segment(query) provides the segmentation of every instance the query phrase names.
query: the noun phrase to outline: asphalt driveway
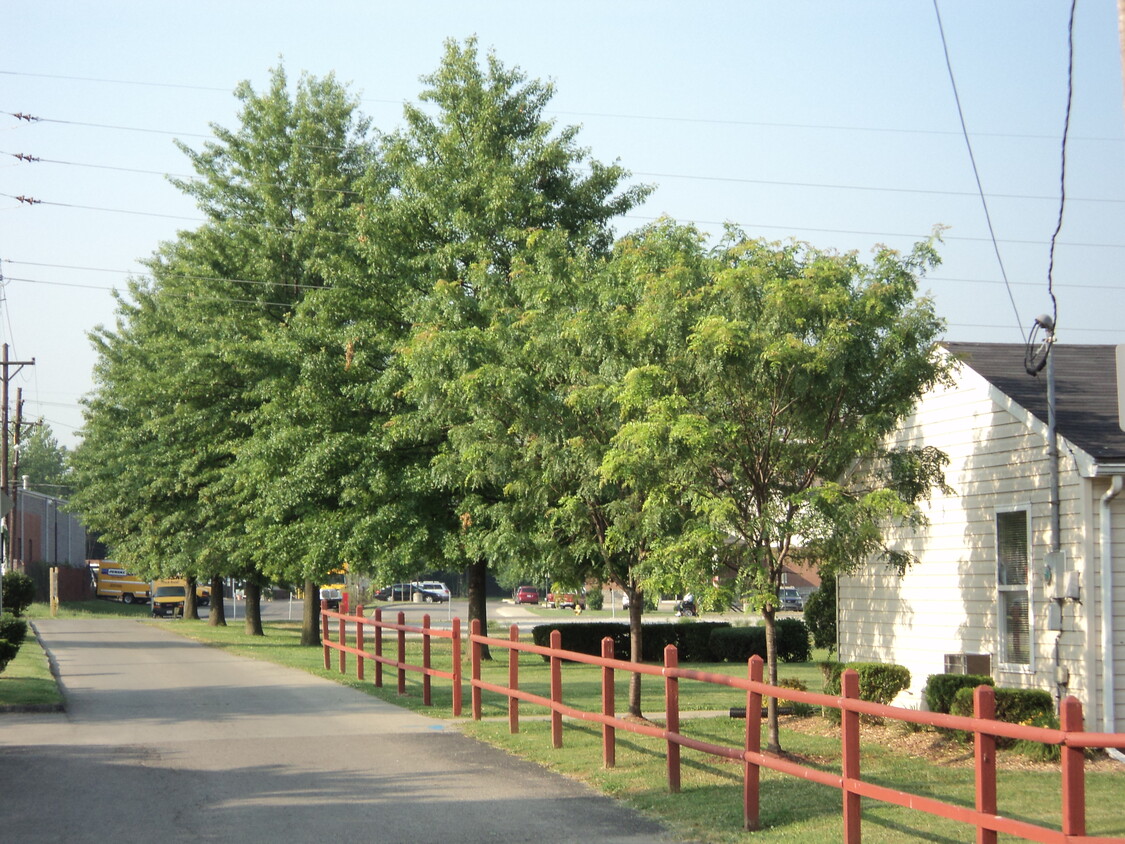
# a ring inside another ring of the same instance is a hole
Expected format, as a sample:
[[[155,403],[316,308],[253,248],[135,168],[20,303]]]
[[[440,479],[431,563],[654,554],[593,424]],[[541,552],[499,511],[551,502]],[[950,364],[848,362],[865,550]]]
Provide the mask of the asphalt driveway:
[[[471,740],[441,721],[421,716],[310,674],[236,656],[183,639],[156,626],[128,620],[42,620],[34,623],[59,669],[67,703],[65,713],[0,714],[0,838],[13,842],[239,841],[297,842],[346,839],[368,842],[631,842],[671,841],[662,828],[580,784]]]

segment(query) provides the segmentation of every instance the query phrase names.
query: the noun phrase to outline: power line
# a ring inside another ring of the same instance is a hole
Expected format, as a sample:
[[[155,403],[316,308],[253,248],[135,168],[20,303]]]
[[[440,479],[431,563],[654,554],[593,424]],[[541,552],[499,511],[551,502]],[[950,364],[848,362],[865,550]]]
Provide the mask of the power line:
[[[211,281],[227,283],[268,286],[273,285],[282,285],[289,289],[330,289],[325,285],[294,284],[290,282],[282,282],[223,277],[173,272],[166,272],[160,276],[188,280]],[[3,263],[25,266],[34,266],[44,268],[74,270],[125,275],[140,278],[157,279],[155,275],[149,272],[137,272],[128,270],[39,262],[22,261],[4,258]]]
[[[565,117],[664,122],[725,126],[798,129],[820,131],[844,131],[942,136],[958,136],[963,133],[953,130],[926,129],[909,127],[885,127],[774,121],[757,121],[669,115],[634,114],[622,112],[610,112],[555,110],[546,109],[543,114]],[[5,70],[0,70],[0,75],[133,86],[187,90],[233,94],[233,89],[199,85],[47,74]],[[973,136],[985,138],[1014,138],[1034,140],[1058,140],[1055,136],[1031,133],[977,132]],[[360,103],[375,103],[383,105],[401,105],[410,102],[410,98],[392,99],[359,96]],[[1080,140],[1121,143],[1123,138],[1103,136],[1084,136]],[[180,133],[184,138],[193,135]],[[108,126],[104,128],[129,128]]]
[[[983,208],[988,229],[998,263],[1005,283],[1016,320],[1018,330],[1022,333],[1023,323],[1019,315],[1014,296],[1008,283],[1007,275],[1000,252],[986,198],[984,192],[966,124],[949,53],[948,46],[937,0],[933,0],[933,4],[946,65],[962,130]]]
[[[751,184],[782,187],[795,187],[866,192],[879,192],[958,197],[978,197],[978,192],[919,188],[910,188],[761,179],[741,177],[638,171],[631,171],[631,175],[642,178],[655,178],[739,184]],[[42,158],[23,153],[16,153],[0,150],[0,155],[11,156],[24,163],[43,163],[91,169],[97,169],[183,179],[199,178],[198,174],[169,173],[165,171]],[[991,193],[987,195],[999,199],[1053,201],[1058,198],[1053,195],[1009,194]],[[296,190],[359,196],[361,192],[341,189],[296,186]],[[1125,199],[1086,197],[1069,197],[1070,201],[1115,204],[1125,204]]]
[[[1072,0],[1068,24],[1067,92],[1064,123],[1060,152],[1060,173],[1059,206],[1057,222],[1050,240],[1049,258],[1047,276],[1048,293],[1052,303],[1052,331],[1057,330],[1058,322],[1057,300],[1053,288],[1053,276],[1056,242],[1062,227],[1065,206],[1067,201],[1066,186],[1067,142],[1069,134],[1073,92],[1074,32],[1074,24],[1076,9],[1076,0]]]

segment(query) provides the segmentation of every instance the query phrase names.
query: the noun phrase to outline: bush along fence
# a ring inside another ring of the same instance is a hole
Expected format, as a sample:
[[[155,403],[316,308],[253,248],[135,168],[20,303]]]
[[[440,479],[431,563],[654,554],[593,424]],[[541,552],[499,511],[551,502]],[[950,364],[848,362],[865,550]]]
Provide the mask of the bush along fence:
[[[909,710],[861,700],[859,671],[846,668],[840,675],[840,694],[830,695],[772,686],[762,681],[764,661],[756,654],[748,660],[746,678],[681,668],[676,645],[666,645],[661,666],[616,659],[613,637],[602,639],[600,656],[561,648],[562,631],[552,629],[548,646],[520,641],[518,627],[511,626],[507,640],[481,635],[479,621],[473,620],[469,637],[471,713],[475,721],[482,718],[482,693],[488,691],[507,697],[510,732],[519,732],[520,701],[549,709],[551,746],[562,749],[564,717],[602,724],[603,765],[614,768],[617,730],[655,737],[664,742],[668,785],[672,794],[680,791],[680,750],[684,747],[743,764],[743,820],[747,831],[760,827],[760,776],[763,768],[838,789],[842,798],[843,840],[848,844],[861,842],[860,800],[866,798],[917,810],[975,827],[977,842],[996,842],[999,832],[1038,842],[1125,842],[1125,838],[1086,837],[1084,756],[1087,748],[1125,748],[1125,734],[1085,733],[1081,703],[1073,696],[1062,700],[1059,729],[996,721],[996,690],[986,684],[973,689],[973,715],[967,716]],[[969,733],[974,741],[975,804],[972,808],[863,781],[860,750],[861,715]],[[1005,739],[1031,741],[1061,749],[1061,830],[998,815],[996,741]],[[346,671],[345,652],[376,661],[377,677],[383,663],[399,668],[399,693],[404,693],[405,670],[422,671],[425,679],[439,674],[428,667],[405,664],[405,633],[453,639],[455,656],[450,676],[454,685],[455,714],[460,714],[461,676],[458,620],[453,620],[456,633],[431,629],[426,615],[422,627],[408,627],[399,612],[397,623],[383,622],[377,609],[374,619],[364,619],[359,607],[355,617],[323,609],[325,617],[339,620],[339,638],[330,642],[328,621],[324,621],[325,668],[330,668],[329,649],[340,651],[340,672]],[[841,773],[816,769],[761,751],[763,697],[771,697],[840,711]],[[683,681],[713,683],[746,693],[746,721],[743,746],[731,747],[693,738],[680,730],[679,683]],[[617,670],[662,677],[665,689],[665,726],[639,723],[616,716],[614,677]],[[602,679],[601,712],[590,712],[564,703],[563,665],[568,662],[600,666]],[[549,698],[519,689],[519,670],[521,653],[538,655],[549,661]],[[508,684],[490,683],[481,678],[483,648],[506,649],[509,653]],[[397,632],[398,659],[384,656],[379,645],[383,629]],[[375,651],[364,651],[363,628],[375,628]],[[356,626],[356,647],[346,645],[346,623]]]

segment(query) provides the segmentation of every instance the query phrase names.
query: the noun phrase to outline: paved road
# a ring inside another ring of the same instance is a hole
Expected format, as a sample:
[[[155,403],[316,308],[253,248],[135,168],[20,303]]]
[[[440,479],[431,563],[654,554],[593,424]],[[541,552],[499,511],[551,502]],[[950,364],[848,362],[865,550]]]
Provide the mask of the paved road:
[[[579,784],[470,740],[444,722],[418,715],[312,675],[234,656],[183,639],[156,626],[127,620],[45,620],[34,623],[58,666],[68,702],[66,713],[0,715],[0,839],[6,842],[260,841],[293,842],[348,839],[369,842],[623,842],[670,841],[661,828]]]

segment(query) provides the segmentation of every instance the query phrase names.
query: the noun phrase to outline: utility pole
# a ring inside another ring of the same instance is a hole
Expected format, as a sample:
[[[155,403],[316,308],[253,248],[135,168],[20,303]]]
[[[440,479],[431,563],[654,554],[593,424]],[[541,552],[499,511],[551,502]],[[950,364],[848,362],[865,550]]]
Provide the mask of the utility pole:
[[[7,569],[11,558],[11,520],[12,492],[10,482],[9,459],[9,380],[25,366],[35,365],[34,357],[29,361],[10,361],[8,344],[4,342],[0,356],[0,413],[0,425],[2,437],[0,444],[0,498],[0,509],[3,513],[4,525],[6,535],[0,553],[0,573]],[[0,613],[3,609],[2,586],[0,588]]]

